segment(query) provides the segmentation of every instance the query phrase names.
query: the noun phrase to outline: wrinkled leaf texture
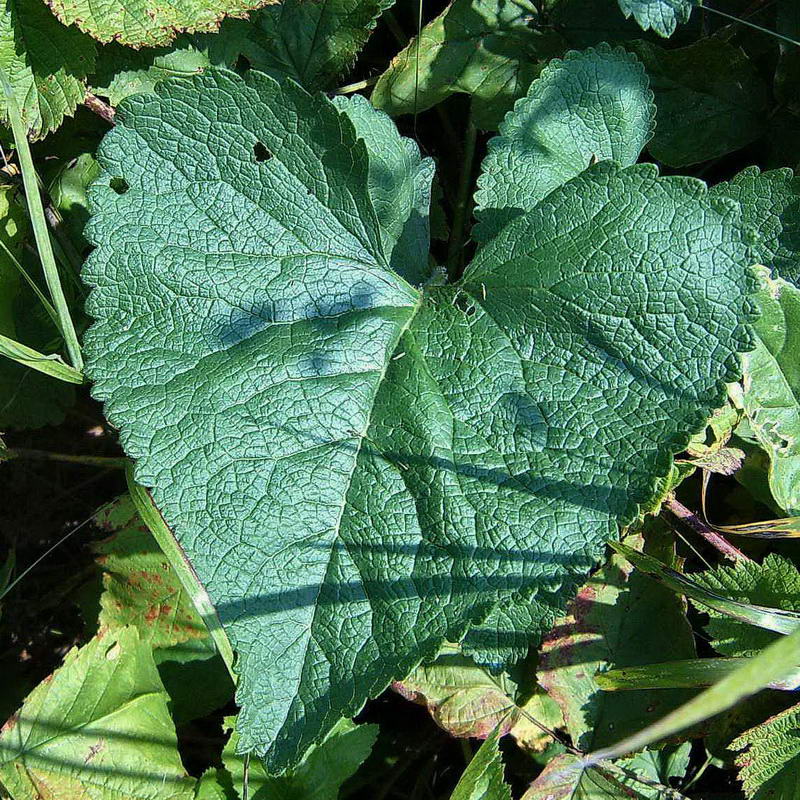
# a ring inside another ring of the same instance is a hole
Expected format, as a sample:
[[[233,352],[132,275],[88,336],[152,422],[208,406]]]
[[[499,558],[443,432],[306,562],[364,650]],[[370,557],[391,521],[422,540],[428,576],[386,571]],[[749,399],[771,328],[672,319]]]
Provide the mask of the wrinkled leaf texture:
[[[444,638],[457,640],[497,604],[520,603],[539,592],[562,606],[620,524],[632,520],[683,445],[723,399],[724,384],[738,375],[736,351],[747,348],[748,261],[738,208],[689,178],[659,178],[654,167],[597,164],[512,222],[480,250],[458,285],[416,288],[390,269],[397,246],[371,192],[372,166],[350,120],[326,98],[254,73],[209,72],[188,81],[162,83],[154,95],[129,97],[98,153],[104,174],[92,190],[94,217],[87,232],[96,248],[85,269],[94,324],[85,340],[89,373],[128,454],[206,587],[238,654],[241,750],[263,753],[270,772],[289,767],[336,723],[436,651]]]

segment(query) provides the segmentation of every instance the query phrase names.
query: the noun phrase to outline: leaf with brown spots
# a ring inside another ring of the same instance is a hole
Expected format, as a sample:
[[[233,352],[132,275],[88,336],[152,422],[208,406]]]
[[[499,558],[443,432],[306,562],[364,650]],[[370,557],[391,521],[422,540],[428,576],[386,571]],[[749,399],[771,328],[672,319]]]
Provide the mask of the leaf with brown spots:
[[[97,515],[95,522],[100,527],[114,532],[110,537],[93,545],[103,572],[103,590],[100,600],[101,608],[98,621],[101,629],[115,630],[128,625],[136,626],[142,639],[158,650],[157,660],[184,661],[210,657],[215,651],[207,630],[155,540],[141,521],[129,496],[125,495]]]

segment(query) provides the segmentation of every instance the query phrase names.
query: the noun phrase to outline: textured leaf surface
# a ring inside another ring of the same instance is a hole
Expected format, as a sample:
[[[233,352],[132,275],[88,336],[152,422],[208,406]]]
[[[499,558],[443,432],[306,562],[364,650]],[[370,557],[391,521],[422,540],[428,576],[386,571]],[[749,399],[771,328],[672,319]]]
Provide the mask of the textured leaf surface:
[[[642,41],[632,47],[646,66],[658,109],[655,134],[648,147],[652,157],[672,167],[682,167],[722,156],[744,147],[764,132],[768,114],[767,100],[769,89],[760,76],[756,67],[740,49],[718,38],[707,38],[687,47],[669,50]]]
[[[790,169],[780,169],[762,173],[755,167],[748,167],[731,180],[714,186],[711,193],[731,198],[741,204],[744,221],[757,231],[758,236],[754,244],[753,262],[767,266],[779,277],[791,282],[796,286],[800,285],[800,178],[796,178]]]
[[[541,68],[541,60],[554,56],[563,49],[561,37],[553,33],[537,30],[529,23],[538,16],[535,6],[527,0],[454,0],[441,15],[427,25],[422,31],[392,62],[374,88],[371,98],[375,105],[393,115],[421,112],[440,102],[452,94],[462,92],[470,95],[475,123],[481,128],[496,129],[503,116],[524,93]]]
[[[95,57],[95,46],[91,39],[74,28],[67,28],[56,20],[42,0],[7,0],[0,12],[0,63],[14,91],[23,122],[33,138],[39,138],[58,127],[66,115],[71,115],[85,96],[85,78],[93,69]],[[0,99],[3,121],[8,122],[4,99]]]
[[[500,732],[498,728],[488,736],[472,759],[462,775],[452,795],[450,800],[511,800],[511,792],[509,786],[505,784],[503,762],[498,743]]]
[[[335,105],[348,116],[355,129],[357,137],[363,140],[369,155],[369,169],[368,173],[369,193],[377,216],[384,248],[390,254],[390,266],[410,283],[418,285],[427,280],[431,272],[429,261],[431,188],[434,175],[434,161],[430,158],[421,158],[418,146],[413,140],[400,136],[396,126],[385,113],[377,110],[363,97],[356,95],[349,97],[338,96],[334,100]]]
[[[620,8],[626,17],[633,16],[645,32],[651,29],[663,37],[670,37],[675,31],[677,25],[688,21],[693,7],[698,4],[698,0],[618,0]]]
[[[695,657],[692,629],[685,617],[685,602],[666,587],[657,585],[647,576],[633,569],[621,556],[615,555],[582,588],[570,608],[570,615],[558,621],[544,641],[537,680],[561,706],[567,729],[578,747],[586,751],[610,744],[643,727],[651,720],[664,715],[686,701],[690,695],[680,690],[640,690],[612,693],[601,690],[595,678],[605,670]],[[649,528],[648,549],[670,556],[671,537],[654,522]],[[653,619],[659,619],[663,623],[653,627]]]
[[[800,771],[800,705],[796,705],[745,732],[731,744],[731,749],[743,751],[737,756],[736,760],[746,796],[755,800],[797,800],[799,788],[798,775]]]
[[[323,741],[309,750],[297,766],[279,776],[268,775],[259,761],[250,760],[249,781],[250,796],[255,800],[337,800],[341,786],[351,777],[370,754],[378,733],[378,726],[370,724],[358,725],[344,718],[338,722]],[[234,729],[223,753],[223,761],[232,778],[233,787],[242,797],[245,771],[243,758],[237,754],[238,734]]]
[[[0,430],[23,428],[36,428],[49,424],[58,424],[63,420],[65,411],[73,401],[75,392],[72,386],[0,355]],[[39,300],[27,284],[5,249],[0,248],[0,334],[48,352],[52,346],[51,340],[56,334],[54,327],[39,305]],[[15,199],[16,188],[3,186],[0,190],[0,241],[18,262],[24,258],[23,247],[28,228],[25,212]]]
[[[613,777],[600,768],[594,767],[583,768],[572,754],[563,754],[551,760],[525,793],[522,800],[629,800],[642,797],[631,789],[622,785]]]
[[[693,574],[698,583],[713,591],[737,601],[790,611],[800,611],[800,574],[791,561],[776,554],[768,554],[761,564],[754,562],[740,562],[733,566],[722,566],[715,569]],[[773,641],[780,638],[780,634],[736,620],[704,605],[701,609],[710,615],[711,619],[706,628],[709,634],[713,637],[712,646],[723,655],[743,657],[754,655]]]
[[[193,795],[193,780],[187,777],[178,754],[175,730],[167,710],[167,695],[163,689],[148,645],[141,641],[135,628],[127,628],[92,639],[86,646],[69,651],[62,666],[30,693],[21,710],[7,722],[0,733],[0,781],[16,800],[39,800],[43,798],[102,798],[106,800],[189,800]]]
[[[755,348],[742,356],[743,372],[741,403],[751,430],[756,439],[770,457],[769,486],[775,502],[790,515],[800,512],[800,358],[800,290],[785,281],[771,278],[768,270],[759,269],[760,288],[756,298],[760,316],[754,326],[756,337]]]
[[[238,655],[241,748],[268,752],[268,769],[288,766],[339,719],[436,652],[444,638],[455,641],[496,603],[541,590],[563,600],[609,538],[655,491],[656,480],[722,399],[724,383],[737,376],[737,351],[746,349],[747,254],[735,207],[709,198],[702,183],[659,177],[650,165],[622,171],[607,162],[582,175],[510,225],[481,250],[459,286],[431,287],[421,294],[393,272],[370,194],[368,155],[350,123],[328,100],[259,75],[210,72],[188,81],[161,83],[156,95],[128,98],[98,157],[106,175],[94,188],[93,253],[85,271],[95,323],[86,338],[89,371],[138,471],[213,599]]]
[[[583,52],[570,51],[563,60],[552,60],[530,88],[526,98],[519,101],[500,126],[500,135],[490,141],[488,154],[484,160],[476,200],[476,240],[486,241],[511,219],[532,208],[551,191],[586,169],[593,161],[612,160],[624,166],[634,164],[652,134],[656,112],[644,69],[636,57],[623,50],[603,46]]]
[[[224,16],[243,16],[249,11],[265,4],[268,0],[172,0],[99,0],[47,0],[53,11],[65,25],[73,24],[102,42],[116,41],[122,44],[135,47],[164,45],[173,40],[178,32],[210,31],[217,29]]]

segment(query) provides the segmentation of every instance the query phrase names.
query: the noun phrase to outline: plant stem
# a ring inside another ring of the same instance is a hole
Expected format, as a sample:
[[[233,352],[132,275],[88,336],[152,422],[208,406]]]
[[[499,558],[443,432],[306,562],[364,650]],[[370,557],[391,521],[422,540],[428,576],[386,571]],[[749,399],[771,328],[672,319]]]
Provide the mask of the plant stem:
[[[768,29],[746,20],[727,13],[715,8],[704,5],[701,8],[723,17],[737,23],[741,24],[795,46],[800,46],[800,42],[777,32]]]
[[[142,519],[156,540],[198,613],[203,620],[213,640],[234,684],[237,685],[238,677],[234,669],[235,658],[233,649],[212,602],[206,590],[187,558],[182,548],[160,513],[148,491],[135,481],[131,462],[125,470],[129,491],[134,504]]]
[[[694,531],[726,557],[734,561],[751,561],[751,559],[706,524],[696,515],[674,497],[670,497],[664,503],[664,507],[670,511],[673,515],[680,519]]]
[[[464,237],[470,201],[470,192],[472,181],[473,165],[477,139],[477,129],[473,122],[471,117],[468,123],[465,141],[463,159],[454,213],[453,223],[447,256],[448,272],[452,281],[459,277],[464,245]]]
[[[351,94],[372,86],[378,81],[379,76],[375,76],[337,88],[334,93],[340,95]]]
[[[89,109],[111,125],[115,125],[115,112],[114,108],[98,98],[94,94],[87,92],[84,101],[84,105]]]
[[[40,194],[34,165],[26,133],[12,88],[4,71],[0,67],[0,75],[6,100],[7,110],[18,154],[29,213],[48,289],[59,319],[59,326],[64,339],[71,364],[78,372],[83,372],[83,361],[77,335],[72,321],[55,260]]]
[[[9,460],[13,459],[53,461],[114,469],[124,469],[129,464],[129,460],[124,457],[77,455],[60,453],[27,448],[7,448],[0,451],[0,460]]]

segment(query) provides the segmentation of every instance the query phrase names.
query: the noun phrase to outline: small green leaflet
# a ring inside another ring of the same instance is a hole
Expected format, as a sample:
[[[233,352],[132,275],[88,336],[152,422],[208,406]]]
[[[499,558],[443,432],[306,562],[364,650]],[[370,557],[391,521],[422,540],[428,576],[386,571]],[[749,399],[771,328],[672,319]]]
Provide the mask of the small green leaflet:
[[[249,11],[266,4],[270,0],[172,0],[168,3],[161,0],[120,0],[113,2],[97,3],[92,0],[48,0],[49,5],[55,15],[66,25],[75,25],[95,38],[103,42],[115,41],[133,47],[147,46],[152,47],[167,44],[180,32],[199,32],[216,30],[225,16],[244,16]]]
[[[776,554],[768,554],[761,564],[754,562],[738,562],[732,566],[722,566],[691,575],[700,585],[719,595],[723,595],[739,602],[790,612],[800,612],[800,573],[791,561]],[[711,616],[706,629],[713,638],[710,644],[722,655],[741,657],[752,656],[781,635],[773,631],[752,625],[703,604],[701,609]]]
[[[500,730],[499,725],[486,739],[481,745],[462,775],[452,795],[450,800],[511,800],[511,790],[504,780],[503,760],[498,745]]]
[[[174,726],[167,710],[167,696],[160,682],[150,647],[140,640],[136,628],[124,628],[97,636],[87,644],[68,653],[61,667],[32,691],[21,708],[4,726],[0,735],[0,782],[16,800],[37,800],[41,798],[98,797],[109,800],[191,800],[194,781],[187,776],[180,759]]]
[[[742,734],[730,745],[731,749],[741,751],[736,760],[745,793],[750,800],[794,800],[797,796],[800,765],[800,705],[795,705]]]
[[[530,88],[526,97],[518,102],[500,126],[500,135],[490,141],[476,195],[476,216],[478,223],[473,234],[477,241],[487,241],[511,219],[531,209],[552,190],[579,174],[595,161],[612,160],[624,166],[634,164],[652,135],[656,111],[645,70],[635,57],[622,49],[601,46],[583,52],[571,51],[561,60],[552,60]]]
[[[743,370],[742,391],[738,398],[755,439],[769,456],[769,484],[774,501],[788,514],[800,513],[800,360],[797,355],[800,344],[800,290],[784,280],[771,278],[768,270],[758,267],[760,286],[756,299],[760,315],[754,326],[756,336],[755,349],[742,355]]]
[[[626,17],[634,17],[644,31],[652,30],[661,36],[666,38],[672,35],[679,24],[688,22],[693,7],[700,4],[700,0],[618,0],[620,8]]]
[[[563,727],[563,720],[557,704],[537,687],[522,706],[513,699],[520,694],[516,685],[505,672],[494,676],[484,667],[478,665],[454,646],[447,644],[432,663],[420,665],[404,679],[393,684],[392,688],[407,699],[425,706],[436,723],[454,737],[486,739],[495,728],[502,735],[510,733],[524,749],[541,750],[551,739],[530,721],[531,716],[550,728]]]
[[[511,604],[539,591],[561,606],[620,525],[633,520],[694,430],[701,428],[738,372],[737,351],[747,349],[748,254],[736,205],[709,197],[703,183],[685,178],[659,178],[651,164],[623,169],[605,161],[574,179],[505,227],[477,256],[458,285],[415,288],[390,268],[395,237],[382,227],[373,195],[368,150],[348,118],[326,98],[260,75],[211,70],[196,78],[159,84],[154,95],[128,97],[98,155],[104,174],[93,189],[94,216],[86,233],[96,248],[85,269],[94,324],[84,340],[94,387],[138,472],[212,598],[237,654],[240,748],[264,754],[269,772],[291,766],[336,723],[438,650],[443,640],[456,641],[497,603]]]
[[[83,101],[86,89],[85,79],[94,67],[96,48],[92,40],[74,28],[67,28],[56,20],[42,0],[8,0],[0,11],[0,64],[13,88],[24,124],[33,139],[37,139],[56,129],[67,115],[72,115],[79,103]],[[0,90],[0,106],[3,122],[8,122],[2,93]]]
[[[532,24],[539,14],[531,0],[453,0],[439,16],[424,27],[419,36],[394,58],[375,86],[371,98],[373,104],[394,116],[422,112],[456,93],[470,94],[474,122],[480,128],[494,130],[515,101],[523,95],[540,70],[542,61],[561,53],[564,47],[562,38],[553,31],[538,29]]]

